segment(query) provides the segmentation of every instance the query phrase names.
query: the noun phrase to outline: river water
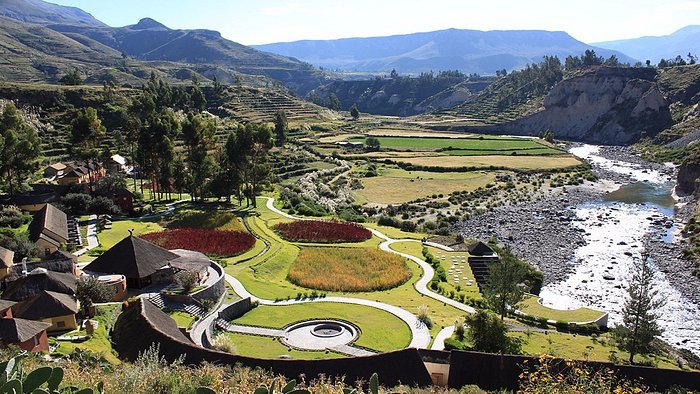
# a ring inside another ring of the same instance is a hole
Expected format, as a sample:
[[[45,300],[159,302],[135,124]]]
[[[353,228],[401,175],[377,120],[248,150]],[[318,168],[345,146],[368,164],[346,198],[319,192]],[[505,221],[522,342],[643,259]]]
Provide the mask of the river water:
[[[626,295],[626,287],[635,263],[640,259],[644,249],[642,240],[649,233],[671,243],[678,230],[672,225],[675,201],[672,195],[673,179],[659,172],[643,168],[637,164],[607,159],[597,154],[599,147],[585,145],[571,150],[572,154],[585,159],[609,171],[628,175],[634,182],[606,195],[602,200],[585,203],[575,207],[575,218],[573,225],[582,230],[586,244],[575,249],[573,258],[574,272],[564,280],[546,285],[540,293],[544,305],[560,309],[573,309],[584,306],[606,311],[610,314],[609,327],[621,322],[621,311]],[[665,304],[658,312],[660,325],[665,328],[662,338],[669,343],[700,355],[700,307],[689,300],[670,284],[665,274],[655,267],[655,287]]]

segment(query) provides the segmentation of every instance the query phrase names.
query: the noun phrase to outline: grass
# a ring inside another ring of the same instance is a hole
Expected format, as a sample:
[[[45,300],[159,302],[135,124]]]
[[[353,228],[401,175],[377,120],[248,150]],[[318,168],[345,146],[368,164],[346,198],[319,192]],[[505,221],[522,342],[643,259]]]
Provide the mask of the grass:
[[[246,230],[240,218],[236,216],[234,212],[214,209],[186,209],[175,212],[165,225],[167,228],[198,228],[215,229],[240,232],[245,232]]]
[[[385,290],[396,286],[408,280],[411,274],[403,258],[394,254],[374,249],[342,248],[314,248],[303,248],[295,261],[289,268],[288,279],[293,283],[307,288],[330,291],[343,291],[348,292]]]
[[[341,354],[329,351],[306,351],[293,349],[281,343],[279,339],[275,338],[227,332],[223,334],[231,338],[235,345],[235,353],[242,355],[253,356],[258,358],[273,359],[281,355],[290,356],[294,359],[305,359],[309,360],[316,359],[341,358],[346,356]]]
[[[574,167],[582,164],[579,160],[571,156],[549,156],[545,157],[537,156],[527,156],[523,155],[513,156],[492,155],[490,156],[428,156],[401,158],[392,158],[392,160],[423,167],[458,168],[477,168],[502,167],[511,169],[532,170],[547,170]]]
[[[87,350],[95,354],[103,356],[105,360],[111,364],[116,365],[121,363],[115,352],[112,348],[107,327],[109,321],[115,308],[121,309],[121,304],[116,305],[101,306],[97,308],[97,312],[93,320],[98,321],[98,326],[94,334],[90,339],[83,342],[76,342],[58,341],[59,346],[56,352],[62,355],[67,355],[71,353],[76,349]],[[76,331],[65,335],[85,335],[85,331]]]
[[[527,297],[520,305],[520,309],[521,311],[533,316],[542,317],[552,320],[568,322],[578,322],[585,323],[594,321],[603,316],[604,312],[599,311],[587,308],[581,308],[573,310],[559,310],[546,307],[542,305],[538,302],[538,297],[533,296],[531,297]]]
[[[186,312],[178,310],[169,312],[170,317],[174,319],[179,327],[182,327],[188,329],[193,325],[196,320],[196,317]]]
[[[616,356],[622,360],[626,360],[630,357],[628,353],[620,350],[616,347],[609,343],[607,335],[602,336],[598,338],[587,336],[555,332],[510,332],[509,336],[524,340],[523,352],[530,355],[548,354],[557,357],[585,360],[595,361],[608,362],[611,352],[615,352]],[[650,360],[658,363],[658,368],[679,369],[678,364],[665,357],[655,357]],[[643,361],[643,357],[636,356],[634,361]]]
[[[483,137],[451,138],[438,138],[432,137],[416,138],[394,137],[383,137],[379,136],[378,139],[382,148],[416,150],[458,149],[461,150],[490,151],[509,151],[525,149],[547,149],[557,152],[534,139],[515,138],[492,136]],[[350,141],[363,141],[363,138],[354,138]]]
[[[404,348],[410,343],[411,337],[410,329],[405,322],[388,312],[367,306],[326,302],[312,302],[310,303],[281,306],[259,306],[233,322],[237,324],[257,326],[282,329],[296,322],[317,319],[335,319],[349,322],[354,324],[361,330],[361,334],[354,344],[377,351],[389,351]]]
[[[103,231],[98,234],[98,238],[100,242],[100,248],[106,250],[110,248],[129,235],[129,230],[133,230],[133,235],[137,236],[148,233],[163,231],[164,229],[157,221],[151,220],[122,220],[112,222],[112,228]]]
[[[395,204],[408,202],[435,194],[449,194],[455,191],[471,191],[495,181],[495,173],[489,173],[481,171],[462,173],[455,172],[447,173],[434,173],[422,171],[408,171],[392,168],[381,171],[380,176],[369,178],[362,178],[363,189],[357,190],[354,193],[357,198],[358,202],[363,202],[381,204]]]

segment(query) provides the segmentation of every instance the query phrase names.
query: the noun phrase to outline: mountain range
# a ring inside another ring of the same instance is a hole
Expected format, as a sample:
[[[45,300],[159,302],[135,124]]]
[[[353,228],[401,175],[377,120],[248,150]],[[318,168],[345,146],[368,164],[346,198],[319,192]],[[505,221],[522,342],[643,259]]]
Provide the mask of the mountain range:
[[[171,29],[147,17],[134,25],[114,28],[106,25],[80,9],[61,6],[37,0],[0,0],[0,79],[14,81],[55,82],[69,71],[76,68],[89,77],[88,82],[99,83],[107,73],[122,83],[138,84],[150,75],[151,71],[170,79],[189,80],[193,74],[210,79],[215,77],[222,82],[229,83],[238,79],[241,74],[277,80],[301,95],[326,81],[327,76],[311,65],[298,60],[257,50],[223,38],[218,32],[207,30],[181,30]]]
[[[674,58],[680,54],[684,59],[689,52],[696,56],[700,54],[700,25],[691,25],[683,28],[669,35],[661,36],[648,36],[632,39],[601,42],[593,44],[600,47],[623,52],[637,59],[644,60],[649,59],[655,64],[662,58],[667,59]]]
[[[285,43],[277,43],[253,46],[258,49],[286,56],[294,57],[321,67],[343,71],[388,72],[394,69],[401,73],[417,74],[423,72],[446,70],[459,70],[467,73],[494,74],[496,70],[510,70],[522,68],[527,64],[539,63],[544,55],[556,55],[562,59],[569,55],[581,55],[586,49],[592,49],[606,58],[614,54],[620,61],[635,63],[635,59],[617,51],[595,47],[579,41],[564,32],[532,30],[482,31],[476,30],[449,29],[438,31],[381,37],[339,39],[335,40],[308,40]]]

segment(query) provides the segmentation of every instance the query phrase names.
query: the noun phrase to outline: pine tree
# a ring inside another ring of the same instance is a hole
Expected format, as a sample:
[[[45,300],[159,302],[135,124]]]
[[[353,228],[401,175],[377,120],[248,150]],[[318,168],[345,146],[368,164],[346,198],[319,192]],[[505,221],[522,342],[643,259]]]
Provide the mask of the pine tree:
[[[274,124],[276,144],[278,146],[283,146],[286,141],[287,137],[288,122],[287,117],[285,111],[281,110],[275,113]]]
[[[510,251],[507,246],[504,254],[503,252],[499,263],[492,263],[489,267],[489,277],[485,288],[485,292],[484,296],[490,307],[499,314],[502,321],[510,308],[515,308],[523,300],[524,292],[520,285],[524,278],[525,274],[521,265],[517,263],[516,259]]]
[[[655,349],[653,342],[654,338],[662,334],[663,330],[658,324],[658,317],[657,310],[665,303],[658,296],[658,291],[654,290],[654,272],[649,259],[645,254],[636,266],[627,289],[628,296],[623,307],[622,314],[623,323],[615,328],[614,333],[620,349],[630,352],[629,362],[633,364],[635,355],[652,353]]]

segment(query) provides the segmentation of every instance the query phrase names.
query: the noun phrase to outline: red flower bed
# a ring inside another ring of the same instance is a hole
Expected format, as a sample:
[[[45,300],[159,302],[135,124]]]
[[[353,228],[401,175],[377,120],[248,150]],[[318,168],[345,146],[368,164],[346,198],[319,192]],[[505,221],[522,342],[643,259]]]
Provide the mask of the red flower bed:
[[[197,251],[208,255],[225,256],[231,256],[240,254],[252,248],[255,243],[255,239],[250,233],[198,228],[178,228],[164,231],[146,234],[140,237],[166,249],[183,249]]]
[[[360,225],[352,223],[333,221],[326,221],[311,220],[307,221],[296,221],[288,223],[281,223],[273,226],[281,235],[285,239],[296,242],[318,242],[322,243],[345,242],[354,242],[366,240],[372,237],[372,232]]]

